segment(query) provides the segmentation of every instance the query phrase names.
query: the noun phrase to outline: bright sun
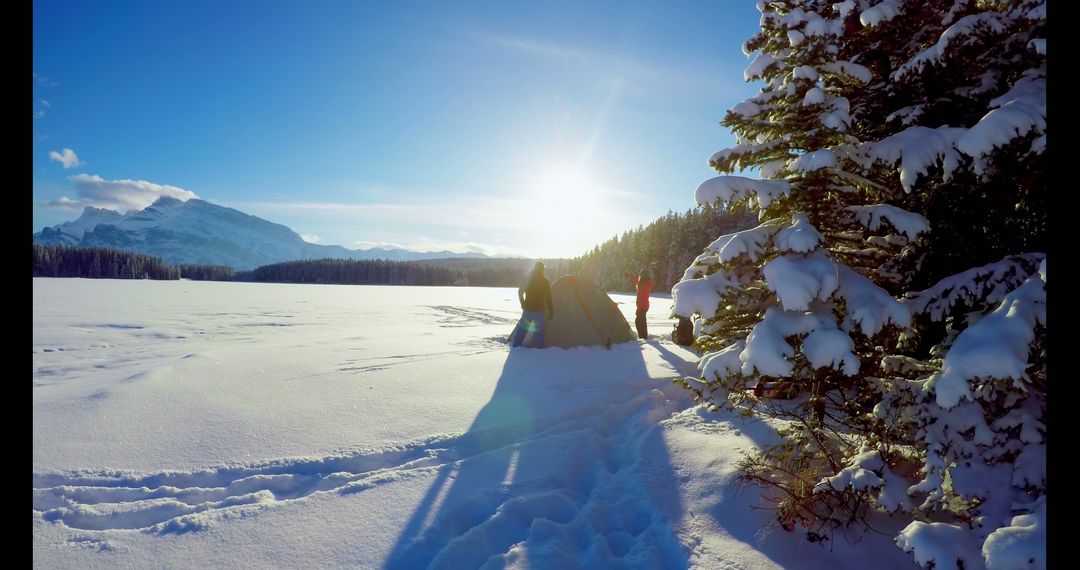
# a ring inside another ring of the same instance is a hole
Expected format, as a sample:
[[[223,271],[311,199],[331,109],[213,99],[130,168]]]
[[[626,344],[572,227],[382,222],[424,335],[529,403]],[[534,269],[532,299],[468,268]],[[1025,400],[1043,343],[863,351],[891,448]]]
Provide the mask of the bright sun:
[[[536,179],[530,186],[530,204],[537,209],[533,213],[542,216],[548,228],[559,230],[570,231],[580,228],[581,224],[595,217],[597,209],[600,205],[600,195],[602,188],[593,181],[585,170],[554,164],[538,170]]]

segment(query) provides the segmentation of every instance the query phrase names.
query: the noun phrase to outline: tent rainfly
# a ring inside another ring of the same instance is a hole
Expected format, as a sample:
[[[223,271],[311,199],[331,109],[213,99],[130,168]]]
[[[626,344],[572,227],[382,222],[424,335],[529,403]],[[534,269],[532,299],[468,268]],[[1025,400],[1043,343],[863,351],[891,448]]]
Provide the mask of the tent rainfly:
[[[547,321],[545,333],[545,347],[605,346],[635,340],[636,336],[614,301],[603,291],[591,282],[575,276],[565,276],[555,281],[551,286],[551,293],[555,316]]]

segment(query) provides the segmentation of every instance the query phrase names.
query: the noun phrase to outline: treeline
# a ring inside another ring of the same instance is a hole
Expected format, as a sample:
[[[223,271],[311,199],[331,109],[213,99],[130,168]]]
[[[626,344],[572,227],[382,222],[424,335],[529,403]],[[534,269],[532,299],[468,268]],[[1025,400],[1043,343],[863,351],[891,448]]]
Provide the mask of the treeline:
[[[421,285],[466,285],[462,271],[448,268],[417,264],[403,261],[372,260],[317,259],[284,262],[259,267],[241,276],[244,280],[258,282],[339,284]]]
[[[250,271],[235,271],[230,267],[211,265],[190,265],[170,266],[160,258],[117,249],[34,244],[34,277],[66,277],[206,280],[301,283],[506,287],[516,287],[524,283],[536,260],[519,258],[478,259],[466,258],[411,261],[322,259],[292,261],[262,266]],[[590,280],[607,291],[625,291],[632,288],[624,274],[646,268],[652,273],[655,291],[669,291],[690,264],[716,236],[751,227],[757,218],[746,210],[733,211],[707,206],[680,214],[671,212],[649,224],[613,237],[584,255],[573,259],[543,259],[550,281],[571,273]]]
[[[98,247],[77,247],[62,245],[47,245],[33,244],[33,277],[77,277],[86,278],[174,280],[184,278],[199,280],[231,280],[235,273],[233,269],[224,266],[202,265],[189,265],[173,266],[168,264],[161,258],[118,249]]]
[[[92,278],[173,280],[181,278],[179,269],[166,263],[162,259],[143,254],[109,248],[93,247],[74,247],[62,245],[44,245],[34,244],[34,277],[77,277]]]
[[[702,251],[719,236],[752,227],[757,223],[756,214],[745,209],[730,211],[725,208],[706,206],[680,214],[671,212],[648,225],[639,227],[612,238],[580,257],[571,260],[571,266],[576,274],[592,281],[605,290],[625,291],[631,288],[625,272],[637,273],[643,268],[649,269],[653,282],[653,291],[669,291],[681,278],[685,270]]]
[[[517,287],[523,283],[535,261],[530,259],[449,259],[413,261],[367,260],[320,259],[284,262],[260,267],[250,272],[237,274],[236,280],[262,282],[400,285]],[[548,276],[553,279],[569,272],[570,263],[567,259],[545,261]]]
[[[526,258],[500,258],[488,259],[466,258],[451,258],[447,259],[416,261],[407,262],[411,264],[420,264],[456,270],[462,272],[462,284],[470,286],[493,287],[516,287],[524,283],[537,260]],[[573,261],[568,259],[540,259],[545,265],[545,274],[552,282],[559,277],[574,273]]]
[[[218,281],[230,281],[235,279],[237,273],[233,268],[226,266],[214,265],[183,264],[176,267],[180,270],[181,278],[195,280]]]

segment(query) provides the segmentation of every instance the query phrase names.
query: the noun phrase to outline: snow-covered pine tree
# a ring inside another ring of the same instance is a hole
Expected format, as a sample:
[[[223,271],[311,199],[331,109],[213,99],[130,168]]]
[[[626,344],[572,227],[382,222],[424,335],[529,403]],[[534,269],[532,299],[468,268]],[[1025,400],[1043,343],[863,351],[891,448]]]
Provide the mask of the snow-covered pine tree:
[[[702,376],[682,383],[704,401],[780,417],[785,440],[746,458],[742,465],[745,478],[772,488],[783,527],[806,526],[811,540],[886,513],[911,520],[896,540],[923,567],[1039,567],[1045,564],[1045,296],[1045,175],[1045,2],[1017,0],[1011,2],[866,0],[823,1],[761,0],[761,31],[745,42],[744,52],[755,55],[744,77],[765,82],[760,94],[732,108],[722,122],[737,135],[737,146],[713,154],[708,163],[723,175],[704,182],[695,193],[698,204],[746,204],[758,211],[760,226],[717,238],[686,271],[673,293],[676,314],[695,317]],[[764,383],[793,387],[801,395],[789,403],[758,399],[751,388]],[[756,168],[760,180],[730,174]]]

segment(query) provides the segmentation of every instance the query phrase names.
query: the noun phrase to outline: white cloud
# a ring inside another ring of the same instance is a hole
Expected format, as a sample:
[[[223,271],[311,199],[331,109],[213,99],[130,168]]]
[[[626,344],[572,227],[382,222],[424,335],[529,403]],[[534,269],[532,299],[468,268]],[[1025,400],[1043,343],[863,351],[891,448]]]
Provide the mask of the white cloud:
[[[44,108],[48,108],[52,106],[51,105],[47,100],[42,99],[41,98],[40,103]]]
[[[78,201],[72,200],[66,197],[62,197],[52,201],[38,203],[42,206],[51,207],[73,211],[82,211],[86,205]]]
[[[195,193],[175,186],[158,184],[142,180],[106,180],[97,175],[78,174],[68,178],[74,183],[73,188],[77,195],[77,199],[73,200],[65,196],[57,200],[48,202],[42,205],[70,209],[76,209],[88,206],[124,211],[143,209],[162,196],[166,196],[186,201],[198,197]]]
[[[79,159],[75,152],[71,149],[65,148],[62,152],[52,151],[49,154],[49,158],[62,164],[64,169],[67,169],[79,166],[83,164]]]
[[[310,234],[301,234],[301,238],[306,242],[316,244],[321,243],[321,239],[318,235]]]

